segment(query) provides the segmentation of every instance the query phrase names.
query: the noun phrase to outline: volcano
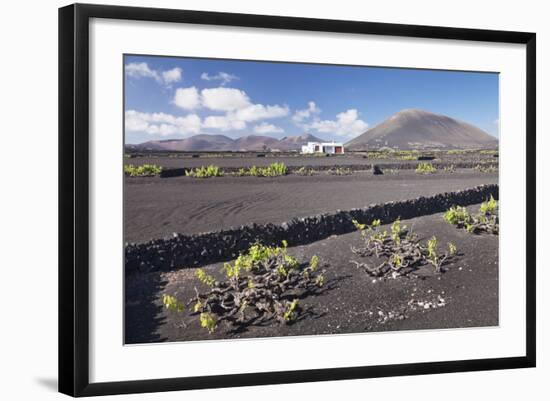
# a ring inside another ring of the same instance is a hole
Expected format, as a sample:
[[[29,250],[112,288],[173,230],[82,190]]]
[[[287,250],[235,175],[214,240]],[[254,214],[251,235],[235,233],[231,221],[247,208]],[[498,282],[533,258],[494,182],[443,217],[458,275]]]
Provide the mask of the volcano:
[[[345,144],[347,149],[354,150],[381,149],[386,147],[405,150],[420,149],[434,149],[438,148],[449,149],[461,149],[494,148],[498,146],[498,140],[476,126],[447,116],[416,109],[407,109],[399,112]]]

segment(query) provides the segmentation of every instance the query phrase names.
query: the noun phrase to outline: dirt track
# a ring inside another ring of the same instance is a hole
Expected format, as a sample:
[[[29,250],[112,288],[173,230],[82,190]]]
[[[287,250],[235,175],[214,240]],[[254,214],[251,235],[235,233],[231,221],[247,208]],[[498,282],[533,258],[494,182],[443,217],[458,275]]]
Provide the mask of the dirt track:
[[[250,223],[279,223],[297,217],[313,215],[318,213],[362,207],[375,203],[406,199],[473,187],[481,184],[498,183],[498,175],[465,170],[451,174],[439,173],[431,175],[418,175],[411,171],[400,171],[398,175],[374,176],[368,173],[360,173],[348,176],[331,176],[325,174],[305,177],[293,175],[274,178],[242,177],[223,177],[204,179],[196,179],[188,177],[160,178],[126,178],[124,204],[125,242],[140,242],[168,236],[175,232],[189,234],[217,230]]]
[[[306,298],[300,303],[306,313],[293,325],[271,325],[263,327],[251,326],[237,333],[222,325],[212,336],[200,328],[196,317],[191,317],[187,312],[181,315],[164,309],[161,304],[162,294],[167,293],[186,301],[194,295],[193,287],[198,285],[194,275],[194,269],[184,269],[170,273],[152,273],[127,277],[126,294],[126,343],[135,343],[252,337],[261,337],[348,333],[378,331],[494,326],[498,324],[498,236],[471,234],[444,223],[441,213],[409,220],[404,222],[413,228],[423,241],[435,234],[443,247],[449,240],[456,245],[460,255],[457,261],[448,265],[445,273],[437,275],[428,267],[418,279],[402,278],[383,280],[375,280],[349,263],[349,259],[358,259],[349,249],[350,245],[360,246],[360,237],[358,232],[333,237],[308,245],[291,248],[288,252],[302,260],[307,260],[313,255],[318,255],[323,263],[327,263],[327,283],[325,292],[319,296]],[[435,308],[418,307],[418,302],[432,302],[442,297],[445,305]],[[219,276],[220,264],[205,267],[208,273]],[[416,307],[410,308],[411,299]]]

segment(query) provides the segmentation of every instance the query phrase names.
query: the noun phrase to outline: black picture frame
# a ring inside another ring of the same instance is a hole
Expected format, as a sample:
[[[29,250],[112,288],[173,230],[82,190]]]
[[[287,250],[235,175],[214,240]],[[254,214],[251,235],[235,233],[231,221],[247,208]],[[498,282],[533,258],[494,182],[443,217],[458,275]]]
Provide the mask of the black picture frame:
[[[536,85],[536,34],[532,33],[364,22],[196,11],[79,4],[59,8],[59,391],[72,396],[86,396],[242,386],[366,378],[535,367],[536,361],[536,330],[535,279],[536,209],[535,205]],[[225,375],[95,383],[89,382],[89,265],[89,140],[88,120],[89,72],[89,22],[91,18],[98,18],[246,27],[426,38],[524,44],[526,48],[526,148],[527,152],[526,179],[527,188],[526,233],[526,352],[524,356],[517,357],[387,365]]]

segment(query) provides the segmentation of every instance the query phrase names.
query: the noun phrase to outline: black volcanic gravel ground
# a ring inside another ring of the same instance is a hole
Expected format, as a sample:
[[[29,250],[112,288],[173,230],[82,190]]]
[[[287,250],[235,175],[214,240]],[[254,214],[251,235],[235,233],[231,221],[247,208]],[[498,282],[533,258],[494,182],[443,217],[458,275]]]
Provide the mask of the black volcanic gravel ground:
[[[218,230],[250,223],[280,223],[296,217],[303,217],[325,212],[364,207],[370,204],[401,200],[470,188],[483,184],[498,183],[498,173],[481,173],[471,169],[448,173],[439,172],[431,175],[419,175],[411,171],[401,171],[396,175],[375,176],[366,172],[345,176],[333,176],[326,174],[307,176],[290,175],[282,177],[269,178],[228,176],[204,179],[186,177],[156,178],[125,178],[124,214],[125,242],[141,242],[169,236],[174,232],[187,234]]]
[[[356,269],[348,260],[358,258],[350,252],[350,245],[360,246],[360,237],[358,232],[332,237],[307,245],[290,248],[288,252],[302,260],[307,260],[313,255],[317,255],[326,266],[327,290],[321,295],[307,298],[300,302],[307,314],[295,324],[282,326],[275,323],[264,327],[249,327],[243,332],[235,333],[222,324],[214,334],[209,335],[204,329],[200,328],[196,317],[165,310],[161,303],[162,294],[167,293],[186,301],[194,295],[193,287],[199,285],[194,275],[196,269],[184,269],[169,273],[158,272],[132,275],[126,278],[126,343],[132,343],[261,337],[348,333],[372,331],[389,331],[492,326],[498,325],[498,236],[469,234],[444,222],[441,213],[405,221],[424,241],[433,235],[437,236],[441,247],[449,241],[456,245],[460,255],[456,261],[448,265],[446,273],[436,274],[429,267],[422,272],[419,278],[374,279],[362,271]],[[219,276],[221,263],[204,267],[208,273]]]

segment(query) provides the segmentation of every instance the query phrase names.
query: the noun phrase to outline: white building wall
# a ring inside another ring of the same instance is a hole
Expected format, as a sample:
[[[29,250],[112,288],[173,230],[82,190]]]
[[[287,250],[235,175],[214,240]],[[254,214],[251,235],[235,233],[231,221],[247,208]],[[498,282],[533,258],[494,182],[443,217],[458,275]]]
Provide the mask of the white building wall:
[[[328,142],[324,143],[314,142],[310,142],[306,145],[302,145],[302,153],[305,154],[321,153],[330,154],[335,154],[336,147],[342,147],[342,155],[344,152],[344,147],[342,143]],[[318,147],[318,150],[315,150],[316,146]]]

